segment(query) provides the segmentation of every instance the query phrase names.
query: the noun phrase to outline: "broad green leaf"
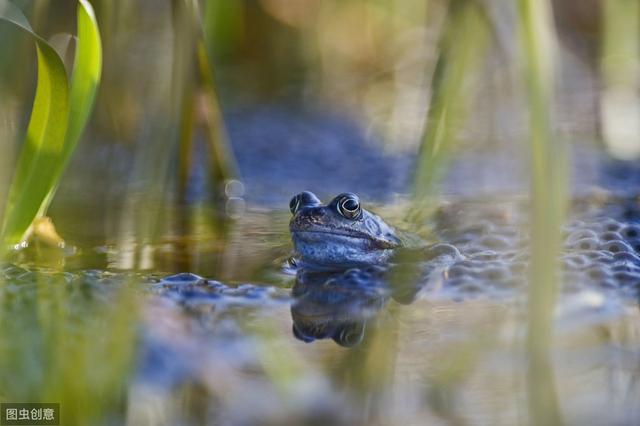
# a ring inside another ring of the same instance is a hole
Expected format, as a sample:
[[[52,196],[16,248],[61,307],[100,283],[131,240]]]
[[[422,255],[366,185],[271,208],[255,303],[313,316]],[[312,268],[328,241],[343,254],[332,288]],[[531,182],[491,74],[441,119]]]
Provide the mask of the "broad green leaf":
[[[102,63],[102,52],[100,36],[94,12],[88,0],[79,0],[78,11],[78,33],[73,72],[69,89],[63,62],[51,45],[34,33],[24,15],[14,6],[6,0],[0,0],[0,19],[18,26],[34,38],[38,52],[38,84],[26,141],[23,147],[9,195],[2,232],[2,249],[20,242],[36,217],[45,214],[67,165],[85,128],[92,111],[101,75]]]
[[[47,200],[43,206],[43,211],[47,208],[63,173],[76,147],[85,128],[93,108],[97,90],[100,81],[102,68],[102,49],[100,36],[95,15],[90,3],[85,0],[79,0],[77,22],[78,31],[73,73],[71,78],[70,101],[70,114],[63,152],[60,161],[54,184],[48,195]]]
[[[7,245],[19,243],[41,208],[42,203],[50,191],[59,166],[60,159],[63,152],[68,123],[69,111],[68,80],[62,60],[51,46],[43,39],[34,33],[23,14],[16,7],[6,0],[0,0],[0,20],[14,25],[32,37],[36,45],[38,64],[38,72],[36,93],[25,141],[23,145],[9,193],[2,229],[2,251]]]
[[[39,214],[44,215],[51,202],[59,183],[84,130],[93,109],[97,89],[100,81],[102,68],[102,49],[100,36],[94,12],[89,2],[85,0],[80,0],[78,7],[78,30],[73,73],[71,78],[70,107],[69,122],[62,155],[52,186],[41,206]]]

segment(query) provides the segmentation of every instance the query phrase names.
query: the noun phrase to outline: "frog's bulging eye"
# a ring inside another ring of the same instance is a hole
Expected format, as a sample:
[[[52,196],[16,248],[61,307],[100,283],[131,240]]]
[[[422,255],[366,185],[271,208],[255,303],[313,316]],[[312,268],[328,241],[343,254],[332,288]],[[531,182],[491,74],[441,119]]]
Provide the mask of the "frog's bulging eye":
[[[289,207],[292,214],[295,214],[299,208],[300,204],[300,194],[299,194],[295,196],[290,200]]]
[[[319,206],[321,203],[319,199],[311,192],[307,191],[303,191],[292,198],[289,204],[290,212],[295,215],[300,209],[307,207]]]
[[[337,204],[337,209],[340,214],[346,218],[354,220],[360,218],[362,214],[362,210],[360,205],[359,198],[354,194],[347,194],[340,198]]]
[[[337,330],[337,331],[332,338],[335,342],[344,347],[353,347],[361,343],[364,336],[365,326],[365,322],[358,322],[354,323],[348,324],[343,325],[341,329]]]

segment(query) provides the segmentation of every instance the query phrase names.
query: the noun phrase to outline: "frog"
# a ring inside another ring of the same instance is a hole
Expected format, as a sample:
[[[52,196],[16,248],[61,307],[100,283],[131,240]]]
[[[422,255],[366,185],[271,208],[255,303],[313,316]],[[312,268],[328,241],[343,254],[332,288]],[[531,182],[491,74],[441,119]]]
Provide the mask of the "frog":
[[[391,259],[395,250],[403,246],[403,242],[398,236],[395,229],[377,215],[363,207],[358,196],[350,192],[341,193],[324,205],[313,192],[304,191],[293,196],[288,206],[292,215],[289,225],[294,250],[293,258],[297,265],[306,269],[331,271],[371,265],[384,265]]]

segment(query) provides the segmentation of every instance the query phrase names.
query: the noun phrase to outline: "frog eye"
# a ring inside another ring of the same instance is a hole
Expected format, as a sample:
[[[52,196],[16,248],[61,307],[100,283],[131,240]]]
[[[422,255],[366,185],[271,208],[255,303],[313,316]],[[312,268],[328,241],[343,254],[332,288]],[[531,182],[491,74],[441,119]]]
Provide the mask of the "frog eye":
[[[365,328],[365,322],[357,322],[356,323],[346,324],[333,335],[333,340],[341,346],[346,347],[353,347],[357,345],[362,342],[364,336]]]
[[[296,195],[290,200],[289,207],[292,214],[295,214],[299,208],[300,206],[300,194],[299,194],[297,195]]]
[[[346,194],[338,200],[337,207],[338,212],[344,217],[350,219],[355,220],[361,217],[362,211],[360,204],[359,199],[355,194]]]
[[[320,206],[321,202],[316,195],[311,192],[307,191],[303,191],[292,198],[289,204],[289,207],[292,214],[296,214],[301,208],[308,207]]]

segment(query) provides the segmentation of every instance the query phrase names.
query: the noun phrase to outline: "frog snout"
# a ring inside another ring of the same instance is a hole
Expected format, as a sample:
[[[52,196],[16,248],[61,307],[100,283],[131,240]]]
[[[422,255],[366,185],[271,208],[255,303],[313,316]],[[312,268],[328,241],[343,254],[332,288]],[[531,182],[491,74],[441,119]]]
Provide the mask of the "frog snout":
[[[296,216],[296,218],[299,222],[312,223],[316,224],[325,222],[327,215],[326,209],[322,207],[307,207],[300,210]]]

